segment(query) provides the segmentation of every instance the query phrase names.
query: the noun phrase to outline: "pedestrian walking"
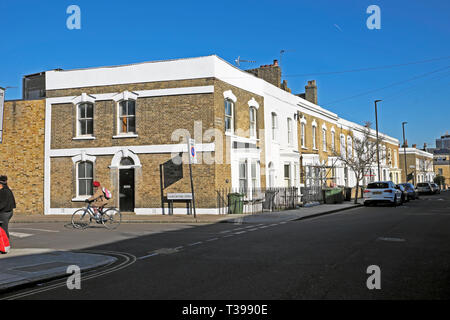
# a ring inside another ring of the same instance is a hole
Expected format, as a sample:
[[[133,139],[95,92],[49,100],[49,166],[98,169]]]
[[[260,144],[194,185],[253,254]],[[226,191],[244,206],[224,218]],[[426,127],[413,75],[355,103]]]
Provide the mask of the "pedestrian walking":
[[[13,211],[16,207],[15,199],[13,193],[9,188],[7,183],[8,179],[6,176],[0,176],[0,225],[5,231],[9,239],[9,233],[8,228],[9,222],[13,215]]]

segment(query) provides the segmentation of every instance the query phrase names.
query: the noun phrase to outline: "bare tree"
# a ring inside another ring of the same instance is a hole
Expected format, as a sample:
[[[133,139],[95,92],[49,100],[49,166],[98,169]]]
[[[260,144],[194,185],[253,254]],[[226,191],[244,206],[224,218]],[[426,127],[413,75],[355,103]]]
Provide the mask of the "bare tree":
[[[371,123],[366,121],[361,138],[351,136],[351,150],[347,144],[344,150],[342,145],[339,151],[331,149],[334,157],[335,157],[347,167],[354,172],[356,180],[356,186],[355,205],[358,200],[360,183],[370,170],[373,165],[376,165],[377,161],[377,143],[379,144],[379,148],[381,149],[382,138],[378,138],[378,142],[376,136],[370,131]],[[386,157],[385,153],[380,151],[380,162]]]

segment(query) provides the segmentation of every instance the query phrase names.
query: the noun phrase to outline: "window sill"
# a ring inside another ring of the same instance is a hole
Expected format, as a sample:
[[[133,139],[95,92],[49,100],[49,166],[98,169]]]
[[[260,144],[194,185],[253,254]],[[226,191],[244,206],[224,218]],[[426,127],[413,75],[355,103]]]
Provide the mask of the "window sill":
[[[89,196],[79,196],[77,197],[72,199],[71,201],[74,202],[83,202],[87,199],[91,197]]]
[[[96,140],[96,138],[92,136],[82,136],[78,137],[74,137],[72,140],[76,141],[81,140]]]
[[[132,138],[136,138],[140,137],[136,134],[123,134],[121,135],[117,135],[112,137],[113,139],[117,139]]]
[[[303,150],[308,150],[308,148],[303,146],[300,148]]]

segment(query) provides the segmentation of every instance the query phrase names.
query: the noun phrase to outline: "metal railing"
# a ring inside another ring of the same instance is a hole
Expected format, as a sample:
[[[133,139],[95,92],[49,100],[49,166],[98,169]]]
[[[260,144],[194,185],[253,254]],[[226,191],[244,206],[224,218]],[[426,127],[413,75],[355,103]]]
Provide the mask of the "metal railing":
[[[292,188],[225,188],[216,190],[217,198],[217,207],[219,211],[219,214],[242,213],[258,213],[266,211],[277,211],[289,209],[295,209],[301,200],[298,188],[290,187]]]

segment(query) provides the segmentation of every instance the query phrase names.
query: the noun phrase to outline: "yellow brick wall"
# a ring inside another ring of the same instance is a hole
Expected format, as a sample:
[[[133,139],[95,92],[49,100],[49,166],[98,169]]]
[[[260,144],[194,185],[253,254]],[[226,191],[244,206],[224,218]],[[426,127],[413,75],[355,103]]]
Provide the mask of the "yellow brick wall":
[[[43,214],[44,164],[45,106],[45,100],[34,100],[32,101],[6,101],[4,111],[4,121],[3,142],[0,146],[0,175],[8,175],[9,185],[14,193],[17,207],[14,214]]]

